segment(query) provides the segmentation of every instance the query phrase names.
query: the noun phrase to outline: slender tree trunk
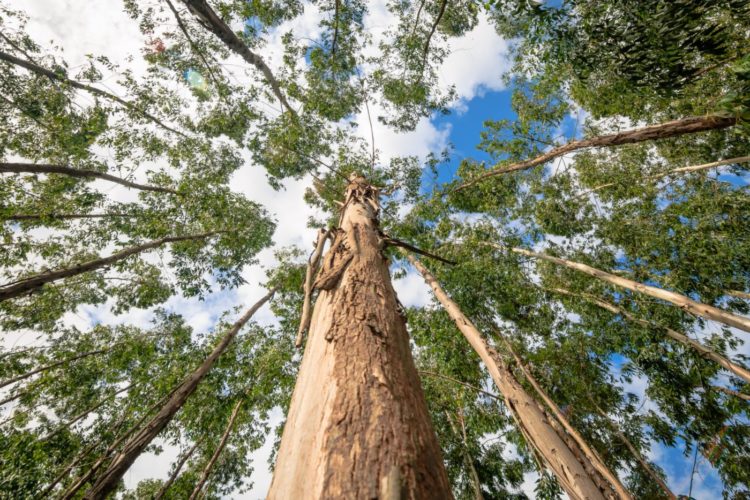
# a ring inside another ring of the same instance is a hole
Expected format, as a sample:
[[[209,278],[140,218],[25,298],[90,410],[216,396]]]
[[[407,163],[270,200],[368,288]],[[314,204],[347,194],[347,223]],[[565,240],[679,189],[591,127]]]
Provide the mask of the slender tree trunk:
[[[126,108],[139,114],[148,120],[171,132],[184,137],[188,137],[183,133],[178,131],[166,125],[159,119],[143,110],[135,104],[103,90],[68,78],[63,72],[53,71],[42,67],[32,62],[21,59],[4,52],[0,52],[0,59],[30,71],[35,74],[46,77],[52,80],[64,82],[74,88],[88,92],[94,95],[100,96],[117,103]]]
[[[172,419],[208,373],[216,361],[226,350],[243,326],[247,323],[257,310],[269,300],[276,291],[272,289],[246,312],[231,328],[201,365],[186,378],[171,394],[166,402],[152,419],[145,425],[129,440],[85,496],[86,499],[104,499],[113,491],[124,474],[141,453]]]
[[[313,285],[325,243],[328,235],[328,231],[324,229],[320,229],[315,244],[315,248],[309,259],[304,284],[304,298],[300,324],[295,342],[295,346],[299,348],[302,344],[304,336],[309,327],[312,314],[311,305],[313,290]]]
[[[465,182],[458,186],[455,191],[463,190],[485,179],[510,172],[528,169],[548,162],[567,153],[586,148],[614,146],[660,139],[694,133],[727,128],[736,124],[736,118],[712,115],[688,117],[678,120],[663,123],[575,141],[555,148],[543,154],[531,159],[505,166],[498,166],[491,169],[471,180]]]
[[[558,406],[547,394],[517,354],[508,340],[506,340],[498,331],[496,335],[502,339],[523,375],[542,399],[569,435],[575,440],[577,444],[586,455],[591,464],[607,479],[621,498],[628,499],[632,498],[629,492],[614,473],[610,471],[596,451],[591,448],[583,437],[570,423],[567,418]]]
[[[0,163],[0,173],[7,173],[60,174],[78,178],[96,178],[119,184],[127,187],[145,191],[159,192],[173,194],[179,194],[175,190],[163,187],[142,184],[133,182],[123,178],[106,173],[94,170],[82,169],[78,169],[61,165],[21,163]]]
[[[586,460],[582,454],[571,449],[566,441],[560,436],[538,404],[521,386],[494,350],[490,348],[477,329],[443,290],[433,275],[413,256],[406,254],[409,260],[417,269],[434,292],[436,297],[488,369],[492,378],[505,400],[507,406],[529,446],[541,456],[557,477],[561,485],[573,499],[594,499],[613,498],[614,494],[610,486],[589,464],[585,466],[579,459]]]
[[[649,180],[657,180],[674,174],[694,172],[731,164],[739,163],[750,162],[750,156],[742,156],[708,163],[677,168],[661,173],[649,176],[644,179]],[[599,190],[616,185],[616,182],[609,182],[594,187],[576,196],[575,199],[581,198]]]
[[[232,431],[236,419],[239,414],[242,405],[244,401],[243,399],[239,399],[234,407],[224,432],[216,449],[204,469],[189,498],[189,500],[193,500],[197,499],[203,488],[212,470],[224,448]]]
[[[644,284],[603,271],[584,264],[521,248],[514,247],[509,249],[516,253],[551,262],[579,271],[614,285],[672,303],[687,312],[737,328],[750,332],[750,318],[738,316],[713,306],[698,302],[680,294],[649,285]],[[486,243],[491,246],[502,250],[506,249],[501,245]]]
[[[739,298],[747,300],[750,300],[750,293],[737,290],[728,290],[726,293],[729,295]]]
[[[458,412],[458,417],[461,428],[461,434],[464,447],[464,456],[470,471],[475,491],[475,500],[484,500],[481,488],[481,483],[477,472],[474,466],[472,458],[469,456],[467,446],[467,437],[464,419],[462,410],[459,407]]]
[[[711,388],[715,390],[726,394],[732,396],[748,401],[750,401],[750,394],[746,394],[730,389],[724,387],[716,386],[711,386]]]
[[[222,231],[213,231],[199,234],[182,236],[167,237],[124,249],[109,256],[84,262],[70,267],[42,273],[23,278],[13,283],[0,287],[0,302],[17,297],[33,290],[40,288],[46,284],[107,266],[136,254],[158,247],[168,243],[191,240],[205,239],[220,233]]]
[[[30,377],[38,373],[50,370],[67,363],[88,357],[93,355],[105,353],[109,351],[109,349],[101,349],[87,352],[43,366],[25,373],[0,382],[0,388],[25,379]]]
[[[615,314],[618,314],[631,321],[641,325],[662,330],[666,333],[668,337],[698,352],[701,356],[714,362],[750,383],[750,371],[742,366],[737,364],[681,333],[671,329],[637,317],[626,310],[615,305],[587,294],[577,294],[567,290],[558,288],[552,288],[551,291],[562,294],[572,296],[581,297]]]
[[[203,441],[204,439],[202,438],[197,440],[194,444],[180,459],[177,463],[174,470],[166,482],[162,486],[156,494],[153,500],[161,500],[179,475],[182,468],[194,453]]]
[[[436,436],[432,427],[420,383],[411,355],[405,323],[391,283],[387,261],[382,252],[384,243],[378,228],[378,192],[361,177],[351,176],[338,229],[332,230],[335,237],[315,283],[320,292],[315,305],[307,343],[284,429],[268,500],[337,498],[358,499],[446,499],[452,496]]]
[[[600,407],[594,403],[595,408],[599,414],[605,421],[628,449],[644,470],[661,489],[670,500],[677,500],[677,498],[662,478],[649,464],[634,445],[630,441],[620,430],[618,427]]]

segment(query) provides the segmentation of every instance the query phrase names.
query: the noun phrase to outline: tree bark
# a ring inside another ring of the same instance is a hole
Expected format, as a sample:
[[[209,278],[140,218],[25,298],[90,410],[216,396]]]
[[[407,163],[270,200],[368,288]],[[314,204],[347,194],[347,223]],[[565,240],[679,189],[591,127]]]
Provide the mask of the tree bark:
[[[557,477],[561,485],[573,499],[593,499],[614,498],[614,493],[610,487],[596,472],[589,463],[587,468],[578,458],[585,459],[580,453],[576,453],[558,433],[538,404],[521,386],[493,349],[489,347],[483,337],[476,328],[444,291],[433,275],[414,257],[404,252],[409,260],[420,273],[448,314],[488,369],[492,378],[505,400],[506,406],[511,413],[530,447],[540,455]]]
[[[589,461],[609,482],[613,487],[619,496],[624,499],[632,499],[632,496],[614,473],[610,471],[596,451],[591,448],[583,437],[570,423],[567,418],[558,406],[548,395],[533,376],[528,368],[523,362],[512,347],[509,341],[504,338],[498,331],[497,335],[502,339],[523,375],[542,399],[569,435],[575,440],[577,444],[586,455]]]
[[[626,310],[615,305],[587,294],[577,294],[567,290],[553,287],[550,291],[566,295],[581,297],[615,314],[618,314],[631,321],[641,325],[662,330],[672,339],[697,351],[701,356],[714,362],[746,381],[750,384],[750,371],[742,366],[733,362],[685,335],[670,328],[658,325],[650,321],[639,318],[635,316]]]
[[[141,453],[172,419],[192,394],[213,366],[216,361],[226,350],[241,329],[261,306],[265,304],[276,291],[272,289],[246,312],[230,329],[200,366],[187,377],[170,395],[166,402],[152,419],[147,423],[129,440],[85,496],[89,500],[106,498],[116,487],[121,478]]]
[[[165,494],[177,478],[183,466],[187,462],[197,449],[204,439],[202,438],[197,440],[194,444],[180,459],[176,464],[175,469],[167,480],[155,495],[153,500],[161,500]]]
[[[714,115],[688,117],[678,120],[623,131],[570,142],[564,145],[556,147],[549,151],[534,158],[506,166],[495,167],[473,179],[460,184],[454,191],[460,191],[476,184],[488,178],[510,172],[532,168],[545,163],[563,155],[577,150],[595,147],[614,146],[660,139],[706,131],[727,128],[736,124],[736,117],[723,117]]]
[[[161,120],[141,109],[136,105],[115,95],[98,88],[78,82],[67,77],[63,72],[53,71],[42,67],[32,62],[21,59],[9,54],[0,51],[0,60],[19,66],[38,75],[46,77],[52,80],[64,82],[72,87],[107,99],[116,102],[126,108],[139,114],[148,120],[171,132],[186,138],[185,134],[166,125]]]
[[[166,237],[139,245],[126,248],[107,257],[87,261],[70,267],[42,273],[21,279],[13,283],[0,287],[0,302],[17,297],[33,290],[40,288],[46,284],[101,268],[122,260],[133,255],[170,243],[182,241],[205,239],[220,233],[222,231],[212,231],[199,234],[183,236]]]
[[[244,401],[243,399],[239,399],[234,407],[224,432],[216,449],[204,469],[189,498],[189,500],[193,500],[197,499],[211,472],[225,446],[232,431],[236,419]]]
[[[516,253],[551,262],[579,271],[614,285],[672,303],[687,312],[707,318],[745,331],[750,332],[750,318],[735,315],[719,308],[698,302],[680,294],[652,286],[644,284],[603,271],[584,264],[520,248],[514,247],[509,249]],[[493,243],[485,243],[495,248],[503,250],[504,246]]]
[[[319,230],[314,250],[309,259],[304,284],[304,298],[300,324],[295,342],[295,347],[299,348],[302,344],[304,336],[310,325],[312,311],[311,306],[314,279],[318,269],[319,263],[328,234],[328,230],[320,229]]]
[[[78,178],[96,178],[119,184],[127,187],[145,191],[159,192],[173,194],[180,194],[175,190],[163,187],[136,183],[120,177],[106,173],[88,169],[79,169],[61,165],[45,164],[17,163],[0,163],[0,173],[60,174]]]
[[[747,300],[750,300],[750,293],[742,291],[736,290],[728,290],[726,293],[729,295],[739,298]]]
[[[298,498],[397,499],[446,499],[452,497],[439,446],[432,426],[419,380],[411,355],[405,323],[391,283],[387,261],[382,252],[384,244],[378,229],[378,192],[362,178],[355,175],[350,178],[338,228],[332,231],[334,238],[314,286],[320,290],[315,306],[308,339],[283,434],[268,499],[279,500]]]
[[[290,105],[282,91],[278,81],[261,56],[253,52],[217,14],[211,7],[206,0],[182,0],[204,27],[216,36],[231,50],[241,57],[247,62],[260,70],[281,105],[296,118],[298,114]]]

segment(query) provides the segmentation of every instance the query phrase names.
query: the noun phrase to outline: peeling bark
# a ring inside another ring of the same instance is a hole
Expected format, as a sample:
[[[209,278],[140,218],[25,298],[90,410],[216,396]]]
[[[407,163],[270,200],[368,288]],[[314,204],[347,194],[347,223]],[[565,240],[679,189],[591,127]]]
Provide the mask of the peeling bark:
[[[384,243],[378,232],[378,192],[361,177],[351,176],[340,222],[316,283],[320,290],[315,306],[306,348],[283,433],[272,483],[267,498],[271,500],[334,498],[359,499],[446,499],[452,497],[439,446],[432,427],[418,376],[411,356],[406,329],[391,282],[387,262],[382,253]]]
[[[458,306],[444,291],[433,275],[414,257],[404,252],[409,260],[421,274],[453,321],[486,366],[492,378],[505,400],[506,405],[530,447],[541,456],[556,476],[564,490],[574,499],[593,499],[616,498],[610,486],[593,468],[590,464],[584,465],[585,458],[580,451],[572,448],[570,440],[566,440],[555,428],[555,423],[543,410],[537,402],[521,386],[496,352],[490,347],[477,329],[463,313]]]

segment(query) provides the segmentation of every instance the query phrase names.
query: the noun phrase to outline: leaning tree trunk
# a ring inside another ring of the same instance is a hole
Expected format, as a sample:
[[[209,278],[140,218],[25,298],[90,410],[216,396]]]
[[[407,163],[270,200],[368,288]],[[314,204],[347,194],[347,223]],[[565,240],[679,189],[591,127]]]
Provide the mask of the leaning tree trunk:
[[[406,254],[411,263],[415,266],[455,324],[485,365],[498,389],[503,396],[507,407],[513,416],[528,445],[540,455],[554,473],[560,484],[570,497],[576,499],[593,499],[616,498],[612,487],[598,472],[572,440],[565,439],[555,428],[555,423],[547,415],[533,397],[525,391],[496,352],[487,343],[477,329],[463,313],[458,306],[445,292],[432,274],[416,259]]]
[[[199,367],[192,372],[169,394],[165,402],[158,411],[123,447],[85,496],[87,500],[97,500],[106,498],[117,486],[121,478],[143,451],[162,430],[168,425],[212,368],[217,360],[227,349],[244,325],[248,322],[255,312],[271,298],[275,292],[275,287],[257,302],[234,324]]]
[[[334,239],[314,286],[320,291],[314,309],[308,339],[283,434],[268,499],[325,498],[368,499],[378,498],[443,499],[452,497],[439,446],[431,424],[420,382],[411,356],[405,320],[391,283],[387,261],[382,252],[384,243],[378,228],[378,192],[361,177],[351,176],[339,228],[333,231]]]

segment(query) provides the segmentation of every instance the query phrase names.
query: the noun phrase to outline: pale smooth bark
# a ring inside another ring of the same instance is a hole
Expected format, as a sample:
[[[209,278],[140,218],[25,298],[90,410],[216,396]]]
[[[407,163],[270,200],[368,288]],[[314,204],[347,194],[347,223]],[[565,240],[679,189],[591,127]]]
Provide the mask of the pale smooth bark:
[[[224,353],[241,329],[250,319],[258,309],[266,303],[276,291],[272,289],[249,309],[230,329],[200,366],[195,370],[180,384],[174,389],[156,415],[133,435],[84,497],[89,500],[106,498],[117,486],[121,478],[141,453],[151,442],[167,425],[182,407],[187,399],[194,392],[213,366],[217,359]]]
[[[178,195],[179,193],[175,190],[163,187],[136,183],[120,177],[103,172],[87,169],[80,169],[69,167],[63,165],[45,164],[19,163],[0,163],[0,173],[19,173],[42,174],[57,174],[80,178],[96,178],[122,185],[127,187],[144,191],[159,192]]]
[[[725,165],[739,163],[750,162],[750,156],[743,156],[697,165],[676,168],[665,172],[645,177],[645,180],[657,180],[670,175],[684,173],[689,173],[713,168]],[[615,182],[609,182],[594,187],[576,196],[575,199],[583,197],[595,192],[618,184]]]
[[[321,228],[318,232],[314,250],[309,259],[304,284],[304,297],[300,323],[295,343],[295,347],[301,347],[304,336],[308,329],[310,324],[312,312],[311,305],[314,279],[318,269],[319,263],[327,237],[328,231]]]
[[[747,300],[750,300],[750,293],[737,290],[728,290],[726,293],[729,295]]]
[[[364,499],[378,498],[445,499],[452,497],[439,446],[432,426],[419,380],[411,355],[406,328],[391,282],[387,261],[382,252],[384,244],[378,229],[378,192],[361,177],[351,176],[338,228],[332,230],[333,240],[314,285],[320,291],[315,304],[307,342],[283,433],[268,499],[272,500],[333,498]]]
[[[226,444],[231,433],[235,422],[244,401],[243,399],[239,399],[235,405],[228,421],[227,425],[218,445],[204,469],[191,494],[188,500],[193,500],[197,499],[203,488],[211,472]]]
[[[609,482],[613,487],[619,496],[624,499],[632,499],[632,496],[619,479],[605,464],[597,452],[590,447],[584,438],[570,423],[567,418],[555,402],[551,399],[532,374],[517,354],[510,343],[498,332],[498,336],[502,339],[523,375],[546,404],[563,427],[573,438],[581,449],[586,455],[589,461]]]
[[[30,276],[0,287],[0,302],[17,297],[33,290],[40,288],[46,284],[101,268],[125,259],[133,255],[170,243],[183,241],[205,239],[220,233],[224,231],[213,231],[194,235],[167,237],[150,241],[143,244],[126,248],[107,257],[95,259],[65,268]]]
[[[710,305],[695,301],[686,296],[656,287],[644,284],[597,269],[582,263],[576,262],[521,248],[513,247],[510,250],[516,253],[561,265],[570,268],[597,278],[614,285],[672,303],[687,312],[737,328],[750,332],[750,318],[739,316]],[[486,241],[486,244],[498,249],[505,250],[504,246]]]
[[[511,413],[530,447],[541,456],[556,476],[563,489],[574,499],[593,499],[614,498],[614,493],[604,479],[600,477],[590,464],[586,468],[579,458],[586,460],[580,453],[574,452],[566,441],[560,436],[535,399],[527,393],[504,364],[498,355],[486,342],[478,330],[462,312],[458,306],[444,291],[433,275],[414,257],[404,252],[409,260],[422,276],[453,321],[486,366],[492,378],[505,400],[506,406]]]
[[[729,360],[707,347],[681,333],[670,328],[659,325],[647,320],[639,318],[635,316],[626,310],[615,305],[588,294],[579,294],[560,288],[552,288],[548,290],[564,295],[580,297],[602,308],[638,324],[664,331],[668,337],[678,342],[695,350],[702,356],[718,364],[727,370],[733,373],[750,384],[750,370]]]
[[[458,186],[454,191],[459,191],[472,186],[485,179],[510,172],[528,169],[548,162],[558,157],[574,151],[594,147],[607,147],[659,139],[712,130],[727,128],[736,124],[736,118],[712,115],[688,117],[678,120],[623,131],[570,142],[570,143],[554,148],[547,152],[534,158],[509,165],[494,167],[473,179],[467,181]]]

